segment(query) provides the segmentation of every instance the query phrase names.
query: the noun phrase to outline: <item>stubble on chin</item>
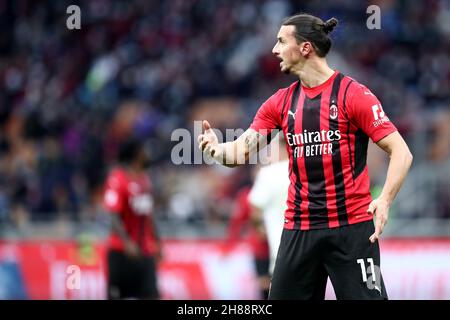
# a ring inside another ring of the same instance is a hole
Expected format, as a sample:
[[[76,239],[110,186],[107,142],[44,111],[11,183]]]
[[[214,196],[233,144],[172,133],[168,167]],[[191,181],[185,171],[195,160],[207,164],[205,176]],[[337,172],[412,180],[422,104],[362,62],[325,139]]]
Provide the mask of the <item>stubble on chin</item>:
[[[290,75],[290,68],[289,68],[283,67],[285,68],[281,68],[281,72],[288,75],[289,73]]]

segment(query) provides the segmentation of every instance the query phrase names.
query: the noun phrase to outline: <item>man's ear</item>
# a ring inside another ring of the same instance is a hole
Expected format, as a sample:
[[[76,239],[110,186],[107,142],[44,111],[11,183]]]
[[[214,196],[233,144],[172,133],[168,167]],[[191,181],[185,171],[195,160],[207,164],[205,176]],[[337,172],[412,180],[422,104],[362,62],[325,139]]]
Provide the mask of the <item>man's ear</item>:
[[[310,53],[312,50],[312,44],[309,42],[303,42],[300,47],[300,52],[303,57],[307,57]]]

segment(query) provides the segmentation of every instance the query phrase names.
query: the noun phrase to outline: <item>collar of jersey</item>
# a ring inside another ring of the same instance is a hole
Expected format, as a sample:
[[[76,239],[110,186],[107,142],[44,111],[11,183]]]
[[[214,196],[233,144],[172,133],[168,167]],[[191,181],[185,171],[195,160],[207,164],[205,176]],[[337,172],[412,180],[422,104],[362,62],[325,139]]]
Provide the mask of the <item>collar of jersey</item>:
[[[307,87],[302,84],[301,83],[302,89],[305,93],[305,94],[309,99],[313,99],[319,95],[323,90],[325,88],[329,86],[333,82],[334,78],[338,75],[339,71],[335,70],[335,71],[331,77],[326,80],[326,81],[319,85],[314,87]]]

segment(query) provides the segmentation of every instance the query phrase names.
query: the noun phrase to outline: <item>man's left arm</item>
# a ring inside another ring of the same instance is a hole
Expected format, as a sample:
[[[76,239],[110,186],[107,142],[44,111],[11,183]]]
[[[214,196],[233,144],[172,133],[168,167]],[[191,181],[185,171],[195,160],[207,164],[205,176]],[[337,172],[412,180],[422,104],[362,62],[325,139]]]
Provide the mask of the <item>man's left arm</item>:
[[[390,158],[386,179],[381,193],[379,197],[370,203],[368,211],[376,216],[375,231],[370,237],[369,240],[373,243],[378,240],[388,219],[389,209],[401,186],[407,174],[412,163],[413,157],[406,143],[399,133],[396,131],[375,143],[388,154]]]

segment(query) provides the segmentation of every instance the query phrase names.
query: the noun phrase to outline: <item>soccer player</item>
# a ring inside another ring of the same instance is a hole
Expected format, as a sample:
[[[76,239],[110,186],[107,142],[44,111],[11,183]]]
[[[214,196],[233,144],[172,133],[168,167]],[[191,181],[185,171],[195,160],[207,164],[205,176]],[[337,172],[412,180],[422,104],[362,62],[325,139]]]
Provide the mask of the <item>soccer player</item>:
[[[109,299],[122,299],[126,298],[145,299],[157,299],[159,296],[157,287],[156,264],[160,254],[160,247],[159,240],[152,217],[153,213],[153,203],[151,182],[146,172],[149,162],[149,157],[147,151],[142,143],[135,139],[130,139],[120,146],[119,157],[120,165],[112,170],[107,178],[104,196],[104,204],[112,219],[112,231],[109,239],[108,262],[108,290],[107,294]]]
[[[267,144],[272,130],[281,129],[284,134],[290,159],[289,168],[290,183],[283,231],[271,285],[269,299],[324,299],[327,277],[331,280],[337,299],[384,299],[388,297],[380,271],[380,256],[378,240],[388,219],[389,208],[400,188],[412,163],[412,156],[407,145],[385,113],[380,102],[369,89],[355,80],[328,66],[326,56],[331,47],[330,33],[339,22],[334,18],[324,21],[317,17],[306,14],[298,14],[285,19],[279,30],[273,52],[281,61],[280,68],[282,72],[296,75],[300,79],[286,88],[280,89],[262,104],[248,130],[235,141],[220,143],[207,121],[203,122],[204,131],[198,138],[199,148],[222,164],[231,167],[238,165]],[[369,138],[388,154],[390,159],[386,180],[380,196],[373,200],[369,191],[370,182],[366,162],[368,142]],[[373,214],[377,218],[374,226]]]

